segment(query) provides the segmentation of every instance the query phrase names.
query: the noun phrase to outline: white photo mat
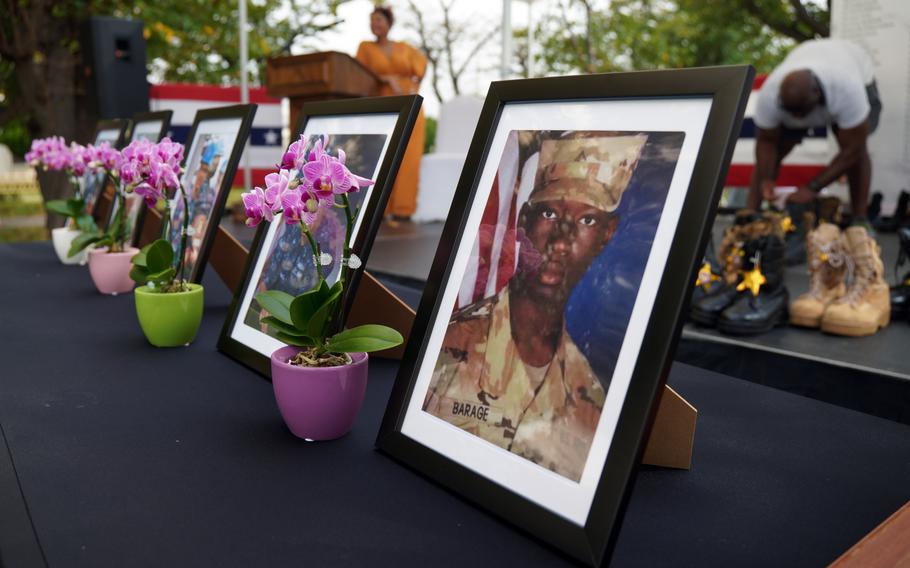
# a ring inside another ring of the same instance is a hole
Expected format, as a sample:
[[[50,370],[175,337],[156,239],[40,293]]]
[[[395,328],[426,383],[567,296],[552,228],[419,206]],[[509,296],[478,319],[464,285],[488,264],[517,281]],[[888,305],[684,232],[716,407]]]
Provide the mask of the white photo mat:
[[[305,141],[315,135],[357,135],[380,134],[386,136],[384,145],[377,161],[373,172],[356,172],[374,181],[382,165],[399,116],[397,112],[377,114],[342,116],[315,116],[308,119],[303,134]],[[231,338],[267,357],[273,352],[286,344],[255,328],[247,325],[244,320],[256,292],[256,286],[260,279],[279,226],[284,222],[283,218],[277,217],[270,224],[258,252],[247,286],[236,314],[230,334]],[[363,224],[363,218],[376,185],[371,185],[366,189],[362,204],[357,213],[349,244],[353,245]]]
[[[457,245],[453,265],[441,292],[442,298],[417,370],[417,376],[400,431],[406,436],[566,519],[581,526],[585,524],[615,431],[650,316],[700,148],[712,103],[711,97],[589,101],[516,103],[506,103],[500,116],[468,215],[462,239]],[[583,473],[577,483],[421,410],[470,256],[508,135],[514,130],[677,131],[685,135],[645,269]]]

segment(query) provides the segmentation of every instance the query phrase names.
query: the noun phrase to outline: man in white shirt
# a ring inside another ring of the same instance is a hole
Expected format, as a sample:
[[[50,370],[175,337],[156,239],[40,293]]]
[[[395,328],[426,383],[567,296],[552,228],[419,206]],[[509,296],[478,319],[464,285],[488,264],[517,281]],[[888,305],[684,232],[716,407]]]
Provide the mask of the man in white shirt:
[[[773,199],[775,183],[783,159],[808,133],[808,129],[831,126],[839,145],[839,152],[823,171],[788,197],[789,203],[804,204],[812,202],[819,191],[843,175],[847,177],[855,223],[867,224],[867,207],[871,176],[871,163],[866,144],[867,138],[877,127],[882,107],[875,81],[871,58],[858,46],[848,41],[835,39],[810,40],[797,46],[768,77],[759,92],[754,118],[757,129],[756,146],[756,163],[749,195],[749,208],[758,209],[763,199]]]

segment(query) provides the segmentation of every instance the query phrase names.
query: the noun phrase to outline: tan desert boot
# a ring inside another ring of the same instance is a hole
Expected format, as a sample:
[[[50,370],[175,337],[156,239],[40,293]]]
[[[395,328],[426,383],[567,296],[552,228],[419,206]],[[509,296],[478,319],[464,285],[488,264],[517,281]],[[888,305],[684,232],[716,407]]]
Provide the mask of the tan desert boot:
[[[878,244],[868,234],[864,227],[853,226],[845,230],[845,238],[852,258],[852,273],[846,294],[829,305],[822,318],[821,329],[826,332],[839,335],[856,336],[871,335],[887,325],[890,319],[890,295],[889,288],[883,277],[883,266]]]
[[[845,240],[838,226],[830,223],[824,223],[807,235],[806,243],[810,281],[810,290],[790,303],[790,322],[795,325],[817,329],[829,304],[843,296],[846,289],[844,282],[847,270],[849,251]]]

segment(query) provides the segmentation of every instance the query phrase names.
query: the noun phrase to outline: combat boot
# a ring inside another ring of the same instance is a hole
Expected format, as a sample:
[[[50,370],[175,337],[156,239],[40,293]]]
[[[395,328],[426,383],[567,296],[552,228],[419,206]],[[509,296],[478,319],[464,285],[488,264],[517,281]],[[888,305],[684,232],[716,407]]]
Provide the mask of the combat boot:
[[[786,255],[786,266],[795,266],[805,263],[807,259],[806,236],[811,229],[815,218],[813,204],[800,204],[787,202],[786,207],[786,216],[781,220],[782,228],[785,233]]]
[[[770,331],[774,326],[786,324],[789,295],[783,281],[784,274],[786,246],[778,230],[772,230],[751,239],[745,246],[746,262],[740,282],[736,287],[737,295],[732,304],[723,311],[718,319],[717,327],[721,332],[736,335],[750,335]]]
[[[847,290],[844,296],[830,304],[824,313],[821,324],[822,331],[838,335],[853,336],[871,335],[888,324],[890,317],[890,293],[889,288],[883,277],[883,266],[878,244],[869,235],[864,227],[854,226],[845,230],[845,239],[850,253],[851,267]]]
[[[736,297],[735,285],[737,284],[744,254],[743,248],[746,238],[746,227],[758,217],[753,212],[744,210],[737,213],[734,224],[725,231],[715,262],[707,258],[699,271],[690,305],[690,318],[696,325],[711,327],[715,325],[720,314]]]
[[[876,230],[887,233],[896,231],[904,225],[907,219],[908,211],[908,207],[910,207],[910,194],[906,191],[901,191],[893,215],[887,219],[881,219],[876,226]]]
[[[843,296],[846,290],[844,281],[846,276],[849,253],[843,236],[836,224],[824,223],[808,235],[806,243],[810,277],[810,288],[808,292],[800,296],[790,305],[789,312],[790,322],[795,325],[817,329],[829,304]]]

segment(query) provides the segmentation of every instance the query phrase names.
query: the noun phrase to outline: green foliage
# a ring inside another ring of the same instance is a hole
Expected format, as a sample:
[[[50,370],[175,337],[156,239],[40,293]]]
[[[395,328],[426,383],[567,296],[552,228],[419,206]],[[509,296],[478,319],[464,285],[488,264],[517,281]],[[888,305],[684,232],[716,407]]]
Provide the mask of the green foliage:
[[[68,256],[71,257],[85,249],[92,244],[98,247],[110,246],[110,241],[105,233],[96,230],[93,232],[83,232],[72,240],[71,246],[68,252]]]
[[[343,331],[330,337],[326,337],[343,296],[343,284],[340,280],[331,287],[321,278],[319,285],[308,291],[295,297],[277,289],[256,294],[257,303],[270,315],[262,319],[276,334],[278,339],[290,345],[315,348],[317,354],[330,353],[370,352],[397,346],[403,342],[403,337],[396,330],[380,325],[367,325]]]
[[[551,73],[596,72],[750,63],[761,72],[771,72],[804,33],[807,39],[826,31],[827,11],[806,1],[807,19],[797,20],[792,3],[764,0],[737,2],[718,2],[711,0],[612,0],[609,4],[604,0],[560,0],[542,20],[536,35],[542,65]],[[811,30],[807,21],[819,28],[818,32]]]
[[[166,289],[171,285],[176,275],[174,265],[174,253],[171,243],[164,239],[159,239],[142,248],[131,260],[133,266],[130,272],[130,278],[140,285],[151,283],[157,288]]]
[[[86,213],[84,200],[80,198],[72,198],[67,200],[56,200],[48,201],[45,206],[48,212],[57,214],[67,218],[73,219],[77,228],[85,233],[94,233],[98,232],[98,228],[90,214]]]
[[[31,141],[31,137],[28,131],[25,120],[21,117],[16,117],[3,124],[0,124],[0,143],[8,146],[13,155],[21,157],[28,151]],[[0,73],[1,78],[3,73]]]
[[[125,219],[125,206],[116,207],[118,203],[122,203],[125,198],[118,191],[115,195],[113,206],[117,208],[114,216],[106,230],[102,231],[96,226],[91,216],[83,212],[82,199],[72,199],[66,202],[66,207],[58,206],[59,200],[48,202],[48,208],[53,212],[68,216],[79,215],[75,218],[76,226],[83,232],[72,241],[68,256],[73,256],[91,245],[99,248],[106,247],[112,252],[122,252],[125,247],[125,242],[128,237]]]
[[[394,329],[381,325],[367,324],[343,331],[330,338],[326,344],[329,351],[337,353],[370,352],[391,348],[401,344],[403,340],[402,335]]]
[[[435,147],[437,128],[438,124],[436,119],[432,117],[426,117],[425,124],[425,129],[424,152],[426,154],[432,153],[434,151]]]
[[[141,0],[134,2],[100,2],[98,13],[144,20],[150,73],[160,74],[163,81],[223,84],[239,83],[239,53],[238,3],[234,0]],[[247,3],[250,70],[253,84],[264,81],[265,58],[289,52],[292,44],[318,48],[314,35],[338,25],[337,9],[345,0],[260,0]]]

